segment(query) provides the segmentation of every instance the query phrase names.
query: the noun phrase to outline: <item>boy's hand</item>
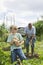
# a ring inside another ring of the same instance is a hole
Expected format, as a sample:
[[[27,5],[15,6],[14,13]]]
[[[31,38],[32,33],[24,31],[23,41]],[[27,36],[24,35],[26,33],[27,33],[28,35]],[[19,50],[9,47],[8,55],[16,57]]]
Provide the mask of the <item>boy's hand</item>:
[[[19,41],[17,45],[17,46],[21,46],[24,42],[25,41]]]
[[[18,38],[15,37],[13,40],[14,44],[17,46],[19,46],[20,42]]]
[[[10,43],[10,45],[13,45],[14,44],[12,40]]]
[[[17,44],[17,40],[19,39],[15,38],[10,42],[11,45],[15,44],[16,41]]]
[[[20,41],[17,41],[15,42],[16,46],[20,46]]]

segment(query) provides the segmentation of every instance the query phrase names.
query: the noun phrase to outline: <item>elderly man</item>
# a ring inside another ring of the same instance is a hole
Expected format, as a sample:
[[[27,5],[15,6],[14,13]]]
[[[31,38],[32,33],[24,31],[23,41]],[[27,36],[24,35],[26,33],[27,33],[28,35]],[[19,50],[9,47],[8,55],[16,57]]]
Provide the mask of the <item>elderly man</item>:
[[[30,22],[26,28],[25,28],[26,40],[25,47],[26,45],[26,52],[28,56],[29,52],[29,42],[31,45],[31,54],[33,57],[34,51],[34,44],[36,39],[35,34],[36,34],[36,30],[34,26],[33,26]]]

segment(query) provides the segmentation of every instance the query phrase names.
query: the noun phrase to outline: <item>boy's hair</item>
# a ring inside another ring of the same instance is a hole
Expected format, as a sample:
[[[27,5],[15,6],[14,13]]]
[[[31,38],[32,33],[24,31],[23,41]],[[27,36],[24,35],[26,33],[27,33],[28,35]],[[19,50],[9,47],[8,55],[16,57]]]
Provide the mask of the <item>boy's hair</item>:
[[[11,27],[10,25],[10,30],[14,29],[17,30],[18,29],[17,26],[12,25]]]

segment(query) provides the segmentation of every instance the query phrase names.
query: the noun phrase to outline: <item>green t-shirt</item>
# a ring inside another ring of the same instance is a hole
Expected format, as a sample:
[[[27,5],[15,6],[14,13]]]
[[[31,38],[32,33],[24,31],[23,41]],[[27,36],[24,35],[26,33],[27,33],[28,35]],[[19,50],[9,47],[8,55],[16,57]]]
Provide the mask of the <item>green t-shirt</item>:
[[[20,33],[15,33],[17,34],[10,34],[8,37],[7,42],[11,42],[15,36],[16,37],[21,41],[23,40],[23,38]],[[10,48],[12,52],[14,49],[18,49],[22,47],[21,46],[17,46],[15,44],[11,45],[11,48]]]

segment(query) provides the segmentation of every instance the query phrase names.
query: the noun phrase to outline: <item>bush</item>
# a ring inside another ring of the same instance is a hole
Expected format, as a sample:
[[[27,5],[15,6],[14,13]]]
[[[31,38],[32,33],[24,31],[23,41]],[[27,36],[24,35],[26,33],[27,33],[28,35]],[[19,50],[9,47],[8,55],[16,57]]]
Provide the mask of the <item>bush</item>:
[[[43,21],[36,21],[38,22],[33,25],[36,27],[36,35],[38,40],[41,40],[41,36],[43,35]]]
[[[4,24],[3,23],[0,27],[0,41],[6,41],[8,36],[7,33],[8,35],[8,30],[6,29]]]

